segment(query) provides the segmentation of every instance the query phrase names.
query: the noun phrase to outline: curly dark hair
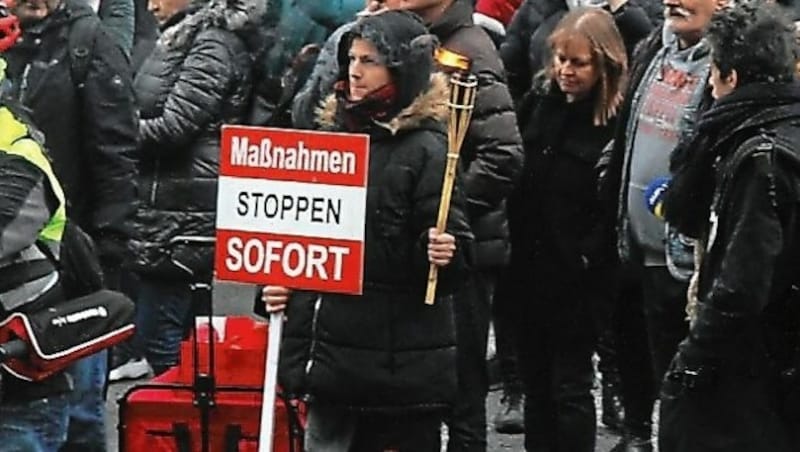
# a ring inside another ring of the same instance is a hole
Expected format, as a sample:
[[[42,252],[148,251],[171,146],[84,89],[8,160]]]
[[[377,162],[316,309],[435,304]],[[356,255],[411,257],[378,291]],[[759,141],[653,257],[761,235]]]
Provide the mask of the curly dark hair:
[[[787,82],[794,79],[798,54],[795,26],[781,9],[774,5],[759,1],[748,1],[716,13],[710,23],[706,36],[712,52],[712,60],[723,77],[727,77],[734,69],[737,73],[738,85],[759,82]]]

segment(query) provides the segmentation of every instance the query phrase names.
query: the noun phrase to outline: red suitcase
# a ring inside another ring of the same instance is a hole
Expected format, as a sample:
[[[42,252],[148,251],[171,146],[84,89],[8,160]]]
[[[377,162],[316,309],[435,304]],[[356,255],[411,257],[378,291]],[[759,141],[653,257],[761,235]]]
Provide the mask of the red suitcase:
[[[213,349],[204,345],[209,343],[209,328],[200,327],[190,339],[182,343],[180,364],[149,383],[132,388],[120,399],[119,426],[120,452],[257,452],[258,446],[265,355],[268,325],[245,317],[230,317],[225,319],[224,338],[221,342],[215,333]],[[304,426],[304,406],[301,402],[284,400],[279,393],[276,399],[273,450],[277,452],[301,452]]]

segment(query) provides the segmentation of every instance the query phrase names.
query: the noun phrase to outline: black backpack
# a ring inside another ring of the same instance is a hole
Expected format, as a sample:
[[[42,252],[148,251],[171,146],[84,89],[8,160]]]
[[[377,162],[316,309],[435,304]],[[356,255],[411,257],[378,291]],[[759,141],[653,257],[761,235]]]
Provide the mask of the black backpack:
[[[76,87],[80,91],[84,86],[88,73],[92,55],[94,51],[97,33],[101,24],[99,17],[89,15],[77,19],[71,26],[68,37],[69,52],[71,77]]]
[[[68,220],[63,235],[60,248],[60,258],[56,258],[47,246],[41,243],[37,244],[39,248],[53,262],[60,273],[62,288],[67,299],[74,299],[94,293],[104,288],[103,273],[94,243],[90,236],[75,223]]]

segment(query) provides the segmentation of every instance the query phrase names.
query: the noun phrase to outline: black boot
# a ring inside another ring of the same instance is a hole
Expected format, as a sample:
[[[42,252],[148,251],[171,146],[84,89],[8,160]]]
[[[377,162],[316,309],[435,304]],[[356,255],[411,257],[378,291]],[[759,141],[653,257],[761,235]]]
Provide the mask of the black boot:
[[[601,421],[605,427],[611,430],[619,432],[623,430],[624,411],[619,390],[619,386],[618,382],[614,382],[609,376],[603,374],[602,393],[602,401],[601,408],[602,410]]]
[[[620,440],[609,452],[653,452],[653,444],[651,439],[640,438],[635,436],[625,434]]]
[[[653,452],[653,444],[650,423],[632,429],[630,426],[626,426],[622,437],[620,440],[609,452]]]

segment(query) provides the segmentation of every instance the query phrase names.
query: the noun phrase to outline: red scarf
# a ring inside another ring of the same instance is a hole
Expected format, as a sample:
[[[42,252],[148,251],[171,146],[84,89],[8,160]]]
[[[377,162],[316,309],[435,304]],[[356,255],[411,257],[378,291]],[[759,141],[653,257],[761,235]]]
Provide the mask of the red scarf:
[[[334,86],[334,90],[339,101],[339,108],[338,112],[347,131],[353,131],[364,130],[376,121],[385,121],[391,118],[396,97],[396,88],[394,84],[390,83],[379,88],[358,101],[352,101],[349,97],[349,81],[340,79]]]

